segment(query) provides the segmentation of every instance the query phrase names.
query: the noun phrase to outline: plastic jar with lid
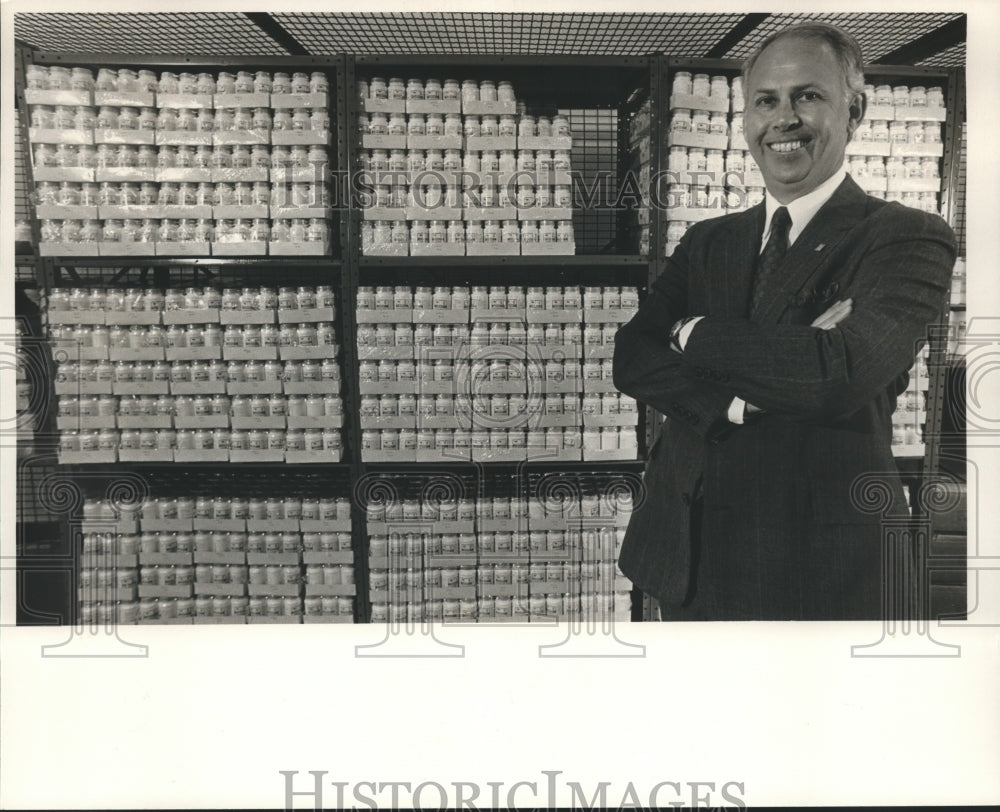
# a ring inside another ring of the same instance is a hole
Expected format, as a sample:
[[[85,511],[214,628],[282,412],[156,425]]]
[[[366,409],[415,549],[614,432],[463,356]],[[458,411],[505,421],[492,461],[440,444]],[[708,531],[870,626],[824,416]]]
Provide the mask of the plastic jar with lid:
[[[495,137],[499,134],[498,123],[498,118],[494,115],[483,115],[480,120],[480,134],[484,137]]]
[[[692,114],[692,131],[696,133],[704,133],[706,134],[710,132],[710,116],[708,111],[700,110],[695,110]]]
[[[728,99],[730,96],[730,90],[727,77],[722,75],[713,75],[710,80],[710,90],[709,95],[714,98],[723,99]]]
[[[387,89],[387,98],[391,100],[406,100],[406,86],[402,78],[389,78]]]
[[[427,222],[418,220],[412,223],[410,229],[410,242],[414,245],[426,245],[429,241],[429,231]]]
[[[53,118],[53,126],[57,129],[72,129],[76,126],[74,120],[75,112],[73,107],[60,105],[55,107]]]
[[[44,66],[29,64],[26,69],[26,88],[34,90],[45,90],[49,89],[49,74],[48,69]]]
[[[909,87],[904,85],[901,85],[892,87],[893,105],[897,107],[908,107],[910,99],[909,92]]]
[[[459,136],[464,133],[462,115],[450,113],[444,117],[443,134],[446,136]]]
[[[481,134],[480,120],[478,116],[472,115],[465,115],[463,123],[463,134],[467,137],[479,137]]]
[[[374,99],[387,99],[388,96],[386,80],[381,77],[372,77],[368,83],[368,93],[367,97]]]
[[[677,71],[674,75],[672,82],[672,93],[676,95],[679,94],[692,94],[692,74],[688,71]]]
[[[693,124],[691,111],[683,108],[677,108],[673,113],[670,123],[670,128],[671,132],[691,132]]]
[[[410,114],[408,120],[401,114],[393,114],[389,120],[389,135],[407,135],[410,137],[426,135],[426,120],[423,114]]]
[[[55,146],[55,165],[62,167],[75,167],[79,165],[78,150],[76,146],[67,144],[60,144]]]
[[[214,77],[210,73],[202,72],[197,75],[196,80],[196,93],[208,95],[216,93],[216,82]]]
[[[928,106],[928,101],[926,88],[922,86],[913,86],[909,88],[909,106],[924,108]]]
[[[475,152],[466,152],[463,160],[462,151],[457,149],[449,149],[444,151],[443,166],[444,170],[448,172],[458,172],[464,169],[469,172],[478,172],[479,168],[479,155]]]
[[[926,102],[928,107],[933,107],[938,108],[944,106],[944,98],[942,88],[938,86],[928,87],[926,91]]]
[[[574,243],[574,234],[572,222],[567,220],[563,220],[558,222],[557,229],[557,242],[564,243]]]
[[[179,75],[178,82],[178,91],[182,94],[196,94],[198,91],[197,76],[189,72],[183,72]]]
[[[199,132],[210,132],[214,131],[215,125],[215,120],[214,111],[207,109],[199,109],[195,115],[195,130]]]
[[[87,106],[77,106],[74,110],[74,129],[84,131],[94,129],[96,121],[96,114],[94,108]]]
[[[850,175],[854,178],[859,178],[868,177],[868,166],[866,158],[863,156],[852,156],[849,161],[848,168]]]
[[[425,157],[425,170],[432,171],[440,172],[444,170],[444,154],[442,150],[433,149],[427,151]]]
[[[480,92],[477,80],[467,79],[462,81],[461,86],[461,100],[464,102],[480,100]],[[448,91],[447,82],[444,90]]]
[[[59,194],[58,199],[60,205],[79,205],[80,192],[80,188],[79,184],[68,182],[61,182],[59,188]]]
[[[871,130],[872,132],[872,141],[875,143],[888,143],[890,139],[890,133],[889,122],[878,120],[872,122]]]
[[[454,79],[445,79],[442,85],[441,99],[446,100],[460,100],[462,97],[462,88],[458,81]],[[426,87],[425,92],[426,95]]]
[[[425,93],[424,84],[422,80],[415,78],[410,78],[406,84],[406,100],[425,100]]]
[[[309,128],[315,132],[321,132],[329,130],[331,125],[330,117],[327,108],[312,108],[310,115]]]
[[[706,97],[710,96],[711,87],[709,74],[697,73],[692,76],[692,94],[696,96]]]
[[[904,144],[908,142],[908,137],[907,122],[894,121],[889,124],[889,137],[890,143],[899,144]]]
[[[709,122],[709,132],[713,134],[722,135],[728,135],[729,128],[726,114],[722,113],[714,113],[710,115]]]
[[[445,134],[444,127],[444,119],[441,114],[435,113],[431,113],[426,116],[425,131],[426,135],[431,136],[441,136]]]
[[[368,128],[368,132],[373,135],[383,135],[388,134],[389,126],[389,118],[383,113],[376,112],[369,115]],[[275,120],[275,129],[278,129],[277,114]],[[405,133],[405,124],[403,132]]]
[[[54,127],[54,120],[55,112],[54,107],[46,105],[32,105],[30,109],[30,126],[39,129],[50,129]],[[113,108],[117,112],[117,108]]]

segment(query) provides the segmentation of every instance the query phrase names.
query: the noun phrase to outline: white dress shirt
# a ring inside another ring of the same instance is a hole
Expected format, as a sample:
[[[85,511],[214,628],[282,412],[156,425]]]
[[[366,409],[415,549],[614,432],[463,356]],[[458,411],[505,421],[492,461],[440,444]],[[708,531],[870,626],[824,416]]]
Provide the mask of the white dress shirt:
[[[769,237],[774,212],[783,205],[787,208],[791,222],[788,239],[790,247],[822,207],[833,195],[846,176],[846,168],[843,164],[832,176],[810,192],[786,204],[782,204],[767,190],[765,197],[765,222],[759,252],[763,251]],[[733,423],[742,424],[745,410],[745,400],[735,396],[727,412],[728,420]],[[685,324],[678,336],[678,342],[682,350],[695,325],[703,317],[698,317]]]

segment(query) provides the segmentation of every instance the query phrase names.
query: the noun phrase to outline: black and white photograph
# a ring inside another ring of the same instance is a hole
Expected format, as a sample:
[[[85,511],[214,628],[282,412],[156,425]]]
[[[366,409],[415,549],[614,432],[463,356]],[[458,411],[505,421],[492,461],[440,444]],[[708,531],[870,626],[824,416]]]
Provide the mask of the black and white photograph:
[[[3,3],[0,354],[0,808],[162,808],[743,808],[759,805],[976,805],[999,802],[1000,596],[997,493],[1000,306],[996,267],[998,12],[985,2],[856,4],[587,7],[579,3],[413,6],[61,3]]]

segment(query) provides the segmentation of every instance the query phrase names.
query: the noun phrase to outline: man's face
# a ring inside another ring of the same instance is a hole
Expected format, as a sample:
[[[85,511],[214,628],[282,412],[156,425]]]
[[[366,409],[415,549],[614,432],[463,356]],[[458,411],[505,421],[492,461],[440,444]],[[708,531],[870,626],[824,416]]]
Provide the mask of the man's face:
[[[744,117],[744,131],[749,150],[759,165],[769,191],[783,204],[811,191],[833,175],[843,162],[846,144],[864,114],[864,96],[848,93],[840,64],[829,45],[819,40],[789,36],[769,46],[759,57],[747,79],[747,100]]]

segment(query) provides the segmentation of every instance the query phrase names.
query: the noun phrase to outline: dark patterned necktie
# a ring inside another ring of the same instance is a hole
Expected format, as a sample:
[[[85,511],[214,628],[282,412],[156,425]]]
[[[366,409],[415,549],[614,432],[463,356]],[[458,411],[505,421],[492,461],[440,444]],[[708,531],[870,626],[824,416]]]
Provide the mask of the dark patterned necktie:
[[[759,258],[753,286],[751,308],[750,312],[752,316],[758,312],[768,287],[772,282],[772,277],[785,256],[788,246],[788,237],[791,224],[791,220],[786,207],[780,207],[774,211],[772,218],[769,238]]]

